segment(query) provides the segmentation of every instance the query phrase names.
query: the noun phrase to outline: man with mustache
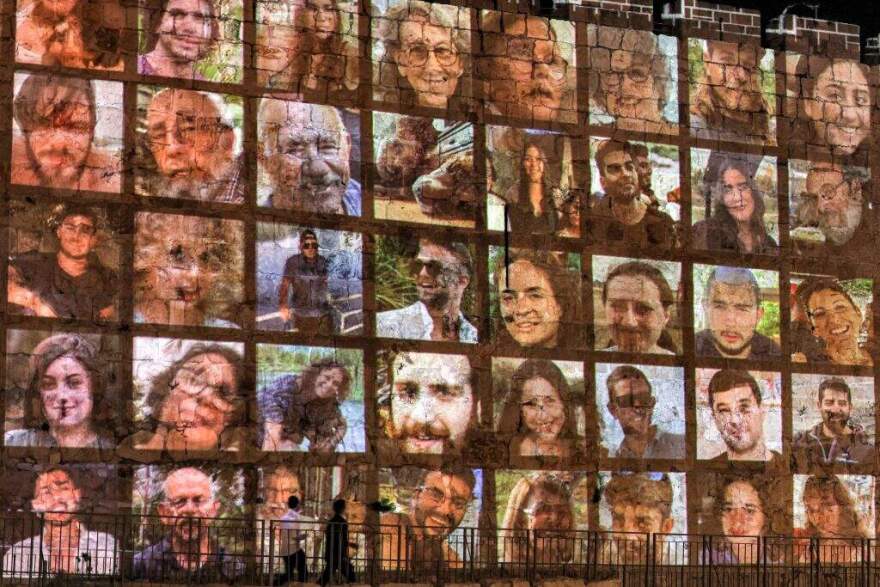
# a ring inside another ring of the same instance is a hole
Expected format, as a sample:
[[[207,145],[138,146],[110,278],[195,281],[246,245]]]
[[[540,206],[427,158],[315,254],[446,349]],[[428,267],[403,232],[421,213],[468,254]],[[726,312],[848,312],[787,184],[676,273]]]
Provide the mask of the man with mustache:
[[[665,329],[671,317],[674,295],[665,277],[656,267],[640,261],[628,261],[614,267],[609,273],[603,286],[602,295],[605,316],[611,339],[604,348],[608,351],[636,353],[677,354],[677,349]]]
[[[394,358],[388,373],[388,391],[383,403],[387,404],[386,436],[394,441],[399,452],[425,454],[444,454],[460,451],[467,443],[477,420],[478,406],[472,387],[472,372],[468,358],[463,355],[450,355],[427,353],[401,352]]]
[[[341,111],[330,106],[302,103],[267,98],[262,100],[258,121],[260,167],[272,191],[265,205],[271,207],[326,214],[361,216],[361,184],[352,177],[351,168],[352,139],[344,122]]]
[[[837,377],[831,377],[820,382],[817,397],[817,407],[823,419],[813,427],[798,433],[793,441],[792,452],[798,469],[811,469],[816,466],[841,465],[866,465],[874,463],[874,445],[863,427],[851,420],[852,402],[852,394],[850,388],[844,379]]]
[[[385,513],[380,516],[382,531],[381,541],[382,565],[385,570],[428,568],[435,568],[436,562],[440,561],[450,568],[461,568],[464,562],[448,542],[449,537],[462,521],[473,498],[476,479],[472,470],[460,467],[451,467],[438,470],[430,470],[412,467],[401,468],[397,480],[399,487],[413,488],[408,511],[404,513]]]
[[[108,320],[116,318],[116,293],[119,287],[117,273],[102,264],[95,251],[99,244],[98,227],[98,215],[94,209],[84,206],[63,204],[55,207],[47,225],[57,239],[58,249],[55,253],[29,251],[11,258],[8,267],[7,297],[15,312],[45,317],[55,317],[85,320]]]
[[[870,193],[870,186],[866,186],[863,174],[858,173],[857,168],[847,168],[834,163],[816,163],[808,170],[804,191],[800,196],[797,208],[798,224],[805,227],[816,226],[824,237],[823,242],[793,237],[796,250],[803,255],[820,256],[835,259],[842,257],[865,258],[873,253],[875,246],[874,236],[870,221],[870,209],[864,193]]]
[[[154,95],[146,108],[145,133],[141,150],[142,161],[152,157],[155,167],[148,163],[139,175],[139,190],[146,195],[160,197],[193,199],[208,202],[239,204],[244,201],[245,182],[241,176],[243,161],[235,152],[235,133],[232,126],[224,120],[218,107],[210,95],[190,90],[178,89],[165,89]]]
[[[5,553],[3,559],[3,578],[23,578],[60,574],[106,575],[115,573],[117,565],[117,546],[115,538],[108,534],[88,529],[76,516],[80,508],[81,492],[69,472],[61,468],[53,467],[38,474],[34,487],[34,493],[31,505],[34,512],[42,517],[42,533],[15,543]]]
[[[710,460],[715,463],[725,463],[735,461],[757,461],[768,462],[772,465],[780,465],[782,457],[778,452],[770,450],[765,444],[763,427],[765,414],[760,387],[754,378],[746,371],[723,369],[713,375],[708,386],[708,401],[714,422],[728,449]]]
[[[701,356],[765,360],[780,356],[782,351],[773,340],[757,332],[756,328],[763,316],[763,310],[761,306],[761,291],[753,272],[744,268],[720,266],[713,268],[705,285],[703,300],[703,311],[709,326],[695,335],[696,355]]]
[[[94,147],[97,118],[94,88],[89,80],[34,73],[26,77],[13,101],[13,116],[21,134],[16,132],[13,140],[10,169],[12,183],[58,189],[110,192],[119,192],[121,173],[119,156]]]
[[[592,206],[590,224],[591,238],[595,244],[612,244],[616,243],[647,248],[670,248],[675,246],[675,226],[671,217],[651,203],[650,198],[643,196],[632,144],[628,142],[605,140],[599,144],[595,156],[595,162],[599,172],[599,181],[605,196]]]
[[[629,365],[622,365],[615,368],[608,377],[606,383],[608,391],[608,410],[622,428],[625,437],[617,448],[608,452],[610,458],[665,459],[680,459],[685,457],[685,435],[669,433],[652,422],[656,399],[653,395],[650,382],[644,373],[637,368]]]
[[[489,110],[492,114],[528,120],[574,122],[574,108],[571,97],[574,93],[569,85],[569,64],[561,54],[556,33],[548,20],[534,16],[519,15],[494,11],[484,11],[481,25],[483,49],[477,61],[478,76],[484,81]]]
[[[319,254],[319,244],[316,233],[309,228],[301,232],[299,236],[300,254],[291,256],[286,260],[279,290],[279,312],[286,325],[290,327],[293,316],[292,326],[300,333],[311,334],[319,333],[332,334],[333,324],[328,286],[328,267],[327,258]]]
[[[138,74],[198,80],[206,79],[195,69],[197,62],[207,56],[221,39],[220,26],[213,0],[148,0],[146,14],[146,52],[138,56]]]
[[[172,471],[166,476],[162,485],[162,498],[156,510],[167,532],[166,536],[159,542],[134,555],[132,569],[135,580],[194,582],[232,582],[244,572],[244,562],[237,556],[228,554],[223,547],[216,543],[216,533],[212,533],[211,529],[220,511],[221,505],[214,482],[211,477],[201,470],[193,467],[184,467]]]
[[[411,262],[411,272],[415,281],[418,300],[411,305],[398,309],[377,313],[376,334],[380,337],[425,340],[447,340],[470,343],[477,343],[478,332],[461,311],[462,298],[470,282],[473,270],[471,255],[466,245],[457,242],[441,243],[425,238],[419,240],[419,248]]]

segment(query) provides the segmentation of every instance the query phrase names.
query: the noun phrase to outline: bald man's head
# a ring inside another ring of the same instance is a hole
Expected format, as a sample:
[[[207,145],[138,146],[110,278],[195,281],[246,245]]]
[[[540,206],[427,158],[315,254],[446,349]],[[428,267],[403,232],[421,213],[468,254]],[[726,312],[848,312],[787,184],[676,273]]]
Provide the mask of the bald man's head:
[[[186,467],[174,471],[168,474],[163,484],[163,498],[157,509],[166,526],[171,529],[173,539],[187,541],[198,535],[200,524],[193,524],[192,519],[200,519],[202,525],[210,525],[219,513],[220,505],[212,479],[205,472],[193,467]]]
[[[272,99],[264,99],[259,116],[259,135],[263,167],[273,190],[273,206],[316,212],[346,214],[343,199],[350,177],[351,138],[337,109],[333,107]]]

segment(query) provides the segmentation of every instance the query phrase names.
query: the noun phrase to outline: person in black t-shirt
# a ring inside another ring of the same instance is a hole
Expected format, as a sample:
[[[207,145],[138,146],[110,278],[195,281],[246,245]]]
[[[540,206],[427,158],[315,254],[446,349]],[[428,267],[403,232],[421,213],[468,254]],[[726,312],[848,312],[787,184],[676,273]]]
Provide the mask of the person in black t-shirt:
[[[319,254],[319,243],[315,232],[309,229],[301,231],[299,238],[300,254],[289,257],[285,263],[283,275],[279,290],[279,312],[283,320],[289,324],[293,316],[293,326],[300,332],[313,333],[321,332],[327,334],[333,331],[333,323],[328,286],[328,265],[326,257]]]
[[[96,319],[111,320],[116,318],[116,292],[119,286],[117,273],[102,264],[95,253],[98,243],[98,215],[92,208],[63,204],[56,207],[47,224],[57,239],[59,249],[54,253],[30,251],[11,257],[8,270],[8,300],[16,313],[40,316],[92,320]]]

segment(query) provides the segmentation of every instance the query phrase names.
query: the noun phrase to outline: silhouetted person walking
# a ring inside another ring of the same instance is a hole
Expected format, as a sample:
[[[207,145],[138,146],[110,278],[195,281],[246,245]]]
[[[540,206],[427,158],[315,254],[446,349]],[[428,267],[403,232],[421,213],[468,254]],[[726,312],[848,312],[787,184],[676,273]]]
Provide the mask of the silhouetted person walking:
[[[345,581],[351,583],[356,581],[354,569],[348,557],[348,526],[347,521],[343,514],[346,509],[346,500],[338,499],[333,502],[334,515],[330,520],[325,530],[324,551],[325,568],[318,583],[323,586],[335,580],[335,573],[338,571],[344,575]]]

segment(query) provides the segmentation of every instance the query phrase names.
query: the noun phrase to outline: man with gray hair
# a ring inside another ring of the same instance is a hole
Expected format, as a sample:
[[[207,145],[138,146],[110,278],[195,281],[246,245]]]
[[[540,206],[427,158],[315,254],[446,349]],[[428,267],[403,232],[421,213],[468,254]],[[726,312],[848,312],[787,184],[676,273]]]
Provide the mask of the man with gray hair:
[[[201,582],[230,582],[243,573],[245,563],[237,556],[228,554],[223,547],[216,543],[216,534],[209,531],[220,511],[221,505],[215,483],[209,475],[196,467],[185,467],[170,471],[162,484],[162,498],[156,510],[167,533],[163,540],[134,555],[132,571],[135,579],[152,581]]]
[[[335,107],[267,98],[262,101],[258,123],[260,164],[271,188],[266,206],[318,213],[361,216],[361,184],[352,177],[350,158],[352,151],[352,138],[344,122],[342,113]]]
[[[714,268],[705,284],[702,308],[708,327],[695,335],[696,355],[703,356],[725,358],[768,359],[781,356],[780,347],[771,339],[757,332],[756,328],[764,313],[761,303],[761,291],[755,276],[748,268],[718,266]]]

